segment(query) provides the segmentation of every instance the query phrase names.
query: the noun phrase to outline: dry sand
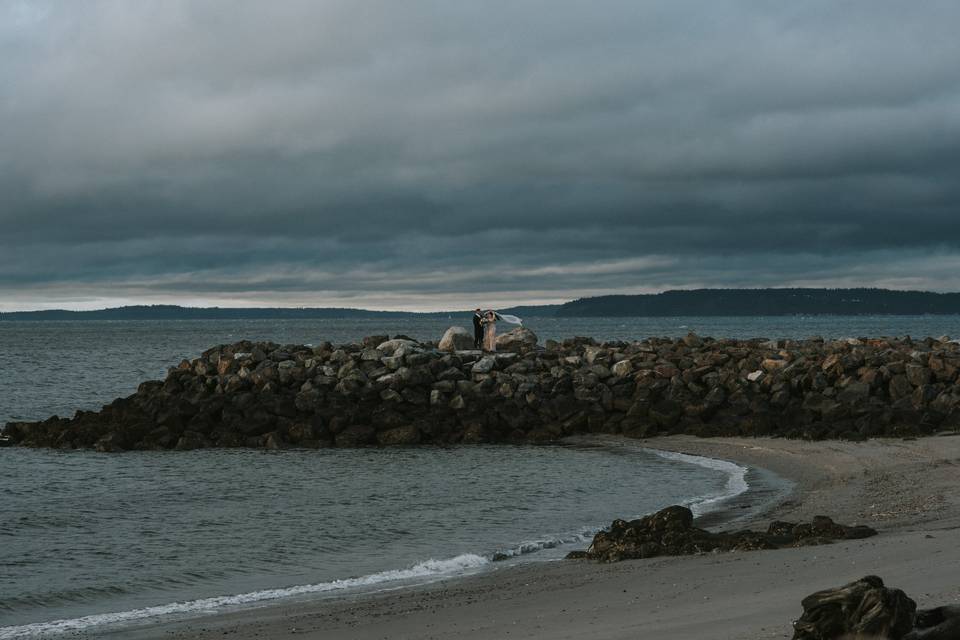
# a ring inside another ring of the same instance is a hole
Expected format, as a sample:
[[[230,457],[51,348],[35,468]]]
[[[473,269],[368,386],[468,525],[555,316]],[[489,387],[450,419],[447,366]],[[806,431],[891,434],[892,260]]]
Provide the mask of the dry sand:
[[[791,623],[800,613],[800,599],[812,592],[876,573],[890,586],[903,588],[922,608],[960,601],[960,436],[942,436],[909,441],[881,440],[863,443],[794,441],[775,439],[697,439],[689,437],[659,438],[642,442],[646,446],[731,460],[768,469],[797,483],[795,494],[762,519],[801,520],[823,513],[845,524],[869,524],[881,531],[878,537],[817,547],[630,561],[609,565],[569,561],[529,564],[405,590],[365,595],[345,600],[277,605],[148,628],[121,630],[112,635],[125,638],[233,638],[400,639],[589,638],[593,640],[638,638],[736,640],[792,637]]]

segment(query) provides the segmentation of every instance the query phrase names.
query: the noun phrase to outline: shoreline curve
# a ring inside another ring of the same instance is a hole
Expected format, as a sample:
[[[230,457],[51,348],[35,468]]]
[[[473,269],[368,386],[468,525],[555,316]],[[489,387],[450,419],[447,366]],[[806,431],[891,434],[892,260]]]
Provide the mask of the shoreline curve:
[[[918,597],[920,607],[936,606],[960,600],[960,586],[953,570],[960,558],[960,498],[953,490],[960,461],[960,437],[851,442],[807,442],[769,438],[702,439],[672,435],[643,443],[655,448],[725,458],[741,464],[762,466],[797,483],[794,493],[764,514],[763,518],[800,519],[825,514],[878,528],[881,536],[819,547],[637,560],[608,565],[588,563],[530,563],[402,591],[373,594],[338,601],[269,607],[204,619],[202,628],[187,624],[159,626],[100,636],[145,640],[188,638],[211,640],[227,633],[240,640],[294,632],[307,639],[333,638],[348,640],[375,637],[421,639],[452,636],[473,640],[510,636],[540,639],[591,637],[624,640],[646,634],[669,640],[706,637],[722,640],[789,637],[791,621],[800,614],[800,600],[813,591],[849,582],[872,573]]]
[[[441,581],[461,579],[494,568],[490,565],[497,560],[518,560],[545,550],[590,544],[591,537],[609,523],[601,525],[588,525],[576,533],[560,534],[556,537],[519,542],[513,547],[488,555],[467,553],[451,558],[438,559],[430,558],[404,568],[386,570],[363,576],[250,592],[215,596],[187,601],[179,601],[122,611],[93,614],[79,617],[4,627],[0,627],[0,640],[98,632],[119,633],[129,625],[151,625],[188,624],[201,621],[209,617],[295,602],[307,603],[304,598],[326,599],[360,597],[388,590],[413,589]],[[746,482],[746,476],[752,469],[723,459],[647,447],[639,442],[620,437],[602,436],[584,436],[568,439],[567,444],[608,449],[615,447],[638,453],[648,453],[669,460],[724,472],[728,479],[723,491],[692,497],[683,501],[699,517],[714,515],[714,524],[730,521],[738,514],[723,514],[724,503],[755,490]],[[630,514],[631,518],[646,514]],[[623,514],[611,514],[611,519]]]

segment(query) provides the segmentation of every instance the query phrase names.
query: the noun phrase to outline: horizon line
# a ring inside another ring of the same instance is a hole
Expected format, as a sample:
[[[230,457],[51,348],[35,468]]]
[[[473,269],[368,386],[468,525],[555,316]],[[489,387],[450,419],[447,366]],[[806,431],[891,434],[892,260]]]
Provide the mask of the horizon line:
[[[50,308],[32,308],[5,310],[0,310],[0,315],[35,313],[93,313],[135,308],[172,308],[201,311],[210,310],[292,310],[315,311],[354,311],[370,313],[387,313],[421,315],[432,315],[469,312],[477,308],[451,309],[443,309],[430,311],[395,309],[383,309],[343,306],[285,306],[281,305],[263,306],[196,306],[187,304],[165,303],[148,303],[144,302],[90,309]],[[569,303],[598,298],[655,296],[675,292],[728,291],[831,291],[856,290],[904,293],[918,293],[938,295],[951,295],[960,293],[960,291],[938,291],[918,289],[899,289],[883,287],[860,286],[856,287],[799,287],[782,286],[778,287],[714,287],[672,288],[649,293],[613,293],[567,299],[563,302],[497,305],[485,308],[508,309],[520,307],[545,307],[562,306]]]

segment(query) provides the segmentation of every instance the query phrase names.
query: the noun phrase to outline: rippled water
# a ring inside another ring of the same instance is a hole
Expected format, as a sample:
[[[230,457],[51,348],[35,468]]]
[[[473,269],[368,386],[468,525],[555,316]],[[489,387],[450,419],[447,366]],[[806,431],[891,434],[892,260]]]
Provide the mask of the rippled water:
[[[544,447],[476,446],[472,447],[263,452],[248,450],[214,450],[187,452],[137,452],[118,455],[19,449],[0,450],[0,546],[3,550],[0,592],[0,639],[51,627],[22,627],[34,623],[120,612],[132,619],[152,613],[142,609],[186,600],[187,604],[151,612],[182,613],[285,595],[428,576],[487,565],[494,552],[515,554],[579,540],[614,517],[637,515],[680,501],[703,502],[743,491],[742,471],[728,464],[711,468],[624,448],[570,446]],[[80,621],[75,627],[122,618],[121,614]],[[188,602],[221,596],[218,601]],[[308,585],[291,591],[264,592]]]

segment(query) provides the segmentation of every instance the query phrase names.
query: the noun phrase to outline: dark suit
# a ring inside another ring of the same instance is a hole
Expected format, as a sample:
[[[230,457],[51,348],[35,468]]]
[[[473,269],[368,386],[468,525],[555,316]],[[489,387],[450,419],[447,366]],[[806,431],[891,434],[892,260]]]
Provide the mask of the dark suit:
[[[473,317],[474,335],[474,346],[476,350],[482,348],[483,337],[482,314],[475,312]]]

